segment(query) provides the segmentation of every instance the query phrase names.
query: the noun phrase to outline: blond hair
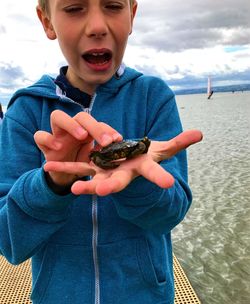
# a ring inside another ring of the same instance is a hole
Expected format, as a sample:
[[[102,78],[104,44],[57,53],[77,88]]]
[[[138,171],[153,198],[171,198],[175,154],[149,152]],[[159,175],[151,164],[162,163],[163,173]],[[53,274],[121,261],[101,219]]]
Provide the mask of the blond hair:
[[[40,7],[42,10],[43,11],[47,13],[49,12],[49,1],[47,0],[38,0],[38,3]],[[133,4],[135,0],[129,0],[129,1],[131,5]]]
[[[38,3],[42,11],[48,13],[49,11],[49,1],[47,0],[38,0]]]

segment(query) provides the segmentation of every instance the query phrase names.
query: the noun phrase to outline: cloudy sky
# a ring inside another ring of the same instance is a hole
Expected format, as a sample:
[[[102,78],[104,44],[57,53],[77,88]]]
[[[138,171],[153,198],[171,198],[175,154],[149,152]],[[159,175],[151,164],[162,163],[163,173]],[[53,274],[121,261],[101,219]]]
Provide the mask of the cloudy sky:
[[[190,0],[186,1],[180,0],[138,0],[139,4],[137,16],[124,60],[126,64],[148,74],[157,75],[166,80],[173,89],[188,88],[194,88],[206,85],[208,75],[212,76],[214,85],[221,85],[243,83],[250,83],[250,0]],[[55,74],[64,61],[56,42],[47,39],[36,16],[35,9],[37,0],[18,1],[14,0],[1,0],[0,5],[0,96],[11,94],[18,88],[30,84],[38,79],[43,73]]]

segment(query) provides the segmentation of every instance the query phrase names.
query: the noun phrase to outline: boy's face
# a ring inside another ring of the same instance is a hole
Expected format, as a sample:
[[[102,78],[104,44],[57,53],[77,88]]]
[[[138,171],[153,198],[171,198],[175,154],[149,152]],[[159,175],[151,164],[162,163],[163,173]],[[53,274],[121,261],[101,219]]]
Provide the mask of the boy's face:
[[[38,15],[43,25],[48,38],[53,39],[57,38],[61,49],[69,65],[67,76],[71,84],[90,94],[94,92],[97,85],[108,81],[115,73],[121,64],[128,38],[132,30],[132,25],[137,6],[136,2],[130,5],[130,0],[50,0],[49,7],[49,17],[38,7],[37,9]]]

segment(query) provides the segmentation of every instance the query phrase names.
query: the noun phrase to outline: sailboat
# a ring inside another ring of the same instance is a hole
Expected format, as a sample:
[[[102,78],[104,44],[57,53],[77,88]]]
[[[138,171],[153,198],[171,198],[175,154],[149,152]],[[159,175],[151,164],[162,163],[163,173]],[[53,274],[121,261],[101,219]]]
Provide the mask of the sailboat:
[[[208,79],[207,90],[207,99],[210,99],[213,94],[212,85],[211,81],[211,77],[209,75]]]

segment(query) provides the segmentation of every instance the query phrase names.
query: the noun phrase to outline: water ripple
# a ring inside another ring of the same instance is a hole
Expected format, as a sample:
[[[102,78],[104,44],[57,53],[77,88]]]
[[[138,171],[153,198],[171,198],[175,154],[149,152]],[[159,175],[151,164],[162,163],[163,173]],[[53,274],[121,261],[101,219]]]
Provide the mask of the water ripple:
[[[189,158],[189,168],[190,183],[193,193],[193,203],[184,221],[173,232],[174,251],[180,261],[200,299],[203,304],[250,304],[250,193],[250,92],[234,94],[228,93],[215,94],[212,101],[207,101],[205,95],[199,95],[177,96],[177,101],[179,105],[181,118],[185,129],[197,128],[203,131],[204,135],[203,142],[189,148],[188,154]]]

